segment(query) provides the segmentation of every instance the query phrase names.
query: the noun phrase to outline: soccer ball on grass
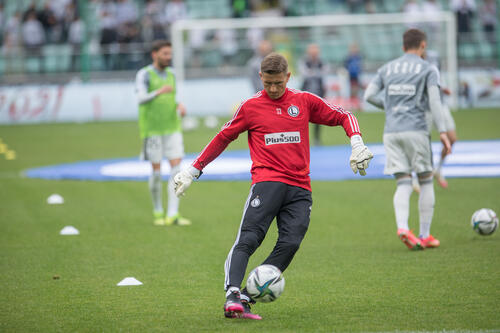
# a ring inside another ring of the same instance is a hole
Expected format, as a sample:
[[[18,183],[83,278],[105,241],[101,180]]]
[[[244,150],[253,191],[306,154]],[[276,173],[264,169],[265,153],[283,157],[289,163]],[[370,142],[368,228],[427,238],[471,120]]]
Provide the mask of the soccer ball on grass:
[[[257,267],[251,271],[248,277],[246,287],[249,294],[254,300],[266,303],[274,301],[280,296],[284,289],[285,281],[280,270],[276,266],[266,264]]]
[[[498,228],[499,220],[496,214],[493,210],[487,208],[483,208],[478,210],[472,215],[471,222],[472,227],[474,231],[481,235],[490,235]]]

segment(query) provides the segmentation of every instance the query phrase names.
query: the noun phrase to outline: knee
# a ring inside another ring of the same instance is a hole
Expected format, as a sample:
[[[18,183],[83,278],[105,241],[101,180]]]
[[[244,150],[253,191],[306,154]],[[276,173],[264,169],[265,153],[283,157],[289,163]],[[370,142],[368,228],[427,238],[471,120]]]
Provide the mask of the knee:
[[[420,173],[416,176],[418,176],[418,181],[420,185],[428,183],[432,183],[433,175],[433,173],[431,172],[422,172],[424,173]]]
[[[243,251],[249,254],[250,255],[259,247],[262,241],[262,239],[257,235],[259,234],[254,233],[246,232],[248,233],[243,233],[240,235],[240,239],[237,244],[235,248],[236,249]]]

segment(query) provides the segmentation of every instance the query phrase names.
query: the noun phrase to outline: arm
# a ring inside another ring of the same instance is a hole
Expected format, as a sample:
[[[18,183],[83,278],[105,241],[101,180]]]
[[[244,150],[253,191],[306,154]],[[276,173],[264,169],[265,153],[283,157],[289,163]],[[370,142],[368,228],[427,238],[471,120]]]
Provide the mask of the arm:
[[[191,184],[193,179],[201,176],[203,169],[223,152],[230,142],[236,139],[239,135],[241,133],[249,129],[245,118],[242,103],[231,120],[224,125],[221,130],[207,145],[202,151],[190,167],[178,173],[174,178],[176,195],[179,196],[183,195],[187,189]]]
[[[149,73],[144,69],[137,72],[136,79],[135,83],[137,96],[139,104],[148,103],[159,95],[164,93],[168,93],[173,91],[173,87],[169,86],[164,86],[156,90],[149,92]]]
[[[366,175],[366,170],[373,155],[365,145],[362,139],[358,122],[355,116],[350,112],[338,106],[331,105],[324,100],[312,94],[309,94],[310,101],[312,106],[310,122],[323,124],[332,126],[341,125],[344,129],[351,141],[352,153],[350,159],[350,166],[355,174],[359,170],[360,175]]]
[[[305,59],[301,59],[298,64],[298,68],[300,76],[305,80],[308,76],[310,76],[309,68],[307,66],[304,60]]]
[[[434,65],[431,69],[427,78],[427,83],[426,87],[429,100],[429,107],[433,118],[437,128],[440,133],[440,139],[442,143],[447,154],[451,153],[451,146],[446,130],[443,111],[441,103],[440,95],[439,78],[439,70]]]
[[[180,116],[183,117],[185,116],[187,112],[185,107],[183,103],[177,103],[177,110]]]
[[[440,92],[438,86],[428,86],[429,105],[431,113],[438,130],[440,133],[440,139],[444,147],[446,148],[447,154],[451,153],[451,145],[448,138],[445,125],[440,97]]]
[[[311,108],[310,115],[310,122],[320,124],[331,126],[343,126],[347,136],[350,137],[355,134],[360,134],[359,124],[355,116],[350,112],[345,110],[339,106],[330,104],[326,100],[308,92],[304,92]]]
[[[254,93],[263,89],[262,84],[259,73],[260,73],[260,59],[254,57],[250,59],[250,60],[247,67],[248,72],[248,76],[255,91],[251,92]]]
[[[378,95],[381,90],[375,83],[371,82],[365,91],[364,96],[364,100],[365,100],[369,103],[381,109],[384,109],[384,106],[383,101]]]
[[[382,74],[385,70],[385,66],[382,66],[377,72],[375,76],[369,84],[364,94],[364,100],[373,105],[379,108],[384,109],[384,100],[378,97],[379,92],[384,88],[384,82],[382,78]]]

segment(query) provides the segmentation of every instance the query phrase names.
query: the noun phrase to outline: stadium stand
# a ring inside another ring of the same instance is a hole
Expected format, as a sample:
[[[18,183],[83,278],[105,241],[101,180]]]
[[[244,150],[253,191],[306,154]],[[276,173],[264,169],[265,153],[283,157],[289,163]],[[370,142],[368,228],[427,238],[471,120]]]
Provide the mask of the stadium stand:
[[[15,80],[16,75],[41,73],[46,79],[48,74],[108,72],[112,76],[123,71],[134,71],[148,61],[148,48],[153,39],[170,37],[170,25],[177,19],[201,19],[282,15],[291,16],[337,14],[401,13],[408,16],[415,10],[447,10],[456,12],[458,21],[458,54],[459,66],[498,66],[500,55],[498,51],[498,1],[469,1],[475,5],[466,11],[458,6],[454,0],[369,0],[365,1],[327,0],[139,0],[26,0],[12,1],[0,0],[0,83],[5,84]],[[377,64],[397,55],[400,49],[391,46],[399,39],[404,29],[399,26],[378,27],[359,26],[342,28],[332,32],[321,29],[311,29],[310,38],[319,44],[326,60],[334,64],[341,64],[353,40],[357,42],[367,63]],[[186,55],[188,65],[215,68],[228,65],[242,67],[254,52],[242,32],[220,34],[213,31],[197,37],[202,41]],[[288,44],[294,58],[300,58],[308,42],[302,40],[303,31],[298,29],[287,36],[277,34],[272,36],[276,49]],[[232,43],[236,45],[235,49],[221,47]],[[40,40],[32,37],[40,33],[42,28]],[[30,21],[31,12],[37,17]]]

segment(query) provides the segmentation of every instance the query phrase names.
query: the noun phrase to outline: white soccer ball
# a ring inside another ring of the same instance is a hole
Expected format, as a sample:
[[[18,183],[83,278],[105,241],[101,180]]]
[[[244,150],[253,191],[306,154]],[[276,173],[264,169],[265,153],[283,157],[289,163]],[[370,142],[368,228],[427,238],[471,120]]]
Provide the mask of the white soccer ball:
[[[498,228],[499,220],[496,214],[493,210],[487,208],[483,208],[478,210],[472,215],[471,222],[472,227],[474,231],[481,235],[490,235]]]
[[[266,303],[276,300],[283,292],[285,285],[285,281],[280,270],[276,266],[266,264],[257,267],[251,271],[248,277],[246,287],[249,294],[254,300]]]

